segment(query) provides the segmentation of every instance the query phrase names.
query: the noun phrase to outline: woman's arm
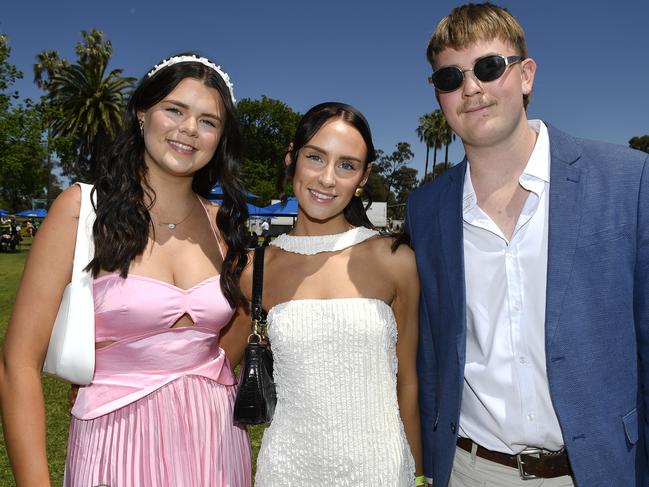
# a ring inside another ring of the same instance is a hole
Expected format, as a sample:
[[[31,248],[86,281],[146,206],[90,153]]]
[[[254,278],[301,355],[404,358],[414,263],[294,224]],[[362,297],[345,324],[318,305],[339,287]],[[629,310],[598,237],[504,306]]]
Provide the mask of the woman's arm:
[[[247,339],[251,331],[251,317],[249,311],[242,306],[240,306],[236,309],[235,314],[229,324],[221,333],[219,340],[219,346],[224,350],[233,370],[242,360],[247,343]]]
[[[398,332],[398,340],[396,349],[398,363],[397,386],[397,393],[400,412],[405,431],[415,462],[417,476],[422,475],[423,469],[421,458],[421,437],[418,395],[418,382],[416,366],[416,359],[418,339],[418,319],[419,283],[414,254],[409,247],[402,245],[385,261],[389,263],[389,270],[395,281],[396,294],[392,304],[392,308],[397,322]]]
[[[34,239],[26,264],[9,323],[5,343],[0,356],[0,397],[5,439],[17,486],[50,486],[46,452],[45,411],[41,382],[41,371],[51,332],[64,289],[71,278],[74,249],[79,216],[81,192],[76,185],[61,194],[53,204],[48,215]]]
[[[224,350],[233,369],[242,361],[248,337],[251,332],[251,316],[248,307],[240,305],[236,310],[234,315],[228,326],[222,331],[219,340],[220,347]],[[247,266],[243,270],[240,280],[240,287],[245,297],[250,300],[252,293],[252,264],[253,252],[250,252]]]

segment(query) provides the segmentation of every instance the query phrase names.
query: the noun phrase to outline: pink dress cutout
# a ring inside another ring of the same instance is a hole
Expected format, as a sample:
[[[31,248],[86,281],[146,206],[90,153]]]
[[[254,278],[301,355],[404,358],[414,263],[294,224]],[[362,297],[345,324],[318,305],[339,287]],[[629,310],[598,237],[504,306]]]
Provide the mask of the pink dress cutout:
[[[124,280],[117,273],[97,278],[94,282],[96,342],[115,341],[109,345],[96,351],[96,370],[91,385],[80,388],[72,413],[64,486],[159,487],[177,486],[196,487],[247,487],[251,485],[251,458],[246,429],[232,421],[236,382],[224,352],[218,345],[219,332],[230,320],[234,312],[221,292],[218,275],[209,278],[186,290],[153,278],[131,274]],[[183,314],[190,315],[194,326],[171,328]]]

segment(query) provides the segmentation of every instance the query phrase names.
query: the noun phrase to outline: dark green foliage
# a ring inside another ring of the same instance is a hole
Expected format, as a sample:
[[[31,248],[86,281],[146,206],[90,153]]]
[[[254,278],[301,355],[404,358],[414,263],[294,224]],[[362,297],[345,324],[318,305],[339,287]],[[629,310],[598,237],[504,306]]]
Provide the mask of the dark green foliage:
[[[262,96],[260,100],[243,99],[238,103],[237,108],[243,139],[242,171],[244,184],[250,192],[262,196],[253,203],[263,206],[269,203],[270,199],[278,196],[276,186],[277,177],[289,144],[293,136],[301,116],[283,102]]]
[[[455,140],[455,135],[446,120],[441,110],[437,109],[432,112],[421,116],[419,119],[419,125],[416,130],[418,137],[427,147],[425,170],[421,183],[427,182],[433,179],[442,172],[449,167],[448,152],[449,145]],[[445,162],[440,171],[437,166],[437,150],[445,146]],[[433,149],[434,158],[431,173],[429,178],[428,165],[428,150]]]
[[[415,156],[409,144],[405,142],[400,142],[396,144],[396,149],[390,154],[386,154],[382,151],[377,151],[377,159],[374,164],[373,172],[379,177],[385,188],[384,193],[387,198],[383,200],[375,198],[376,201],[387,201],[388,205],[388,218],[402,218],[403,214],[403,207],[408,195],[417,185],[417,169],[407,167],[408,162]],[[378,186],[378,182],[373,182],[371,188]],[[368,184],[372,183],[368,180]]]
[[[645,135],[641,136],[637,136],[633,137],[629,140],[629,146],[632,148],[649,153],[649,135]]]
[[[44,162],[45,151],[41,142],[41,135],[43,131],[42,119],[37,106],[28,103],[14,107],[0,114],[0,197],[5,208],[11,211],[18,211],[31,207],[31,198],[41,196],[47,183],[49,173]]]
[[[108,72],[108,66],[112,53],[112,43],[105,39],[103,33],[93,29],[89,32],[81,31],[83,41],[76,44],[77,63],[70,64],[60,59],[55,51],[43,51],[37,55],[37,63],[34,67],[35,82],[47,92],[46,100],[52,112],[57,114],[48,120],[53,136],[58,139],[68,139],[58,153],[63,172],[75,180],[92,181],[99,161],[110,148],[112,141],[122,125],[122,113],[129,93],[133,86],[134,78],[122,76],[122,69],[114,69]]]
[[[42,106],[26,99],[24,103],[16,103],[17,93],[11,91],[12,85],[17,79],[22,78],[22,73],[8,61],[11,51],[7,36],[0,34],[0,206],[11,211],[20,211],[31,206],[31,198],[43,196],[43,190],[49,178],[49,171],[45,163],[45,151],[42,145],[42,134],[44,129]]]

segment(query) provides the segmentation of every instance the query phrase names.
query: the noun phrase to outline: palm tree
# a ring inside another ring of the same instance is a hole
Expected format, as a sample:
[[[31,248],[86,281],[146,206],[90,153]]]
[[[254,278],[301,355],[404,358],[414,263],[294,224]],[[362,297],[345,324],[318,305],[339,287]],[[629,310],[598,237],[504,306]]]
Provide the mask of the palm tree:
[[[112,44],[110,40],[104,40],[104,33],[93,28],[90,32],[85,30],[81,30],[83,41],[76,44],[75,49],[80,64],[90,64],[94,62],[99,62],[108,63],[112,55]]]
[[[37,62],[33,67],[34,77],[34,83],[40,88],[46,91],[50,91],[50,85],[52,78],[59,70],[68,65],[67,61],[61,59],[57,51],[56,50],[39,52],[36,56]]]
[[[441,136],[441,129],[442,125],[445,120],[441,111],[437,109],[430,113],[424,115],[419,118],[419,125],[416,130],[417,134],[422,142],[426,144],[427,151],[424,177],[422,181],[426,182],[428,170],[429,152],[432,147],[434,149],[434,153],[432,173],[434,179],[435,170],[437,163],[437,150],[441,148],[443,144],[443,140]]]
[[[445,165],[444,169],[448,169],[450,161],[448,159],[448,152],[450,144],[454,141],[456,137],[454,133],[443,114],[441,114],[439,129],[440,141],[442,145],[445,145]]]
[[[92,174],[109,143],[122,125],[122,113],[126,97],[133,85],[134,78],[120,76],[123,70],[115,69],[107,73],[108,64],[112,54],[112,46],[109,40],[104,40],[104,33],[93,29],[89,31],[81,31],[82,41],[76,44],[75,50],[78,58],[76,65],[61,59],[56,51],[43,51],[37,55],[37,61],[34,67],[34,82],[47,93],[46,99],[48,118],[48,143],[52,135],[51,142],[60,158],[62,167],[67,175],[84,180],[92,180]]]
[[[430,148],[435,146],[436,141],[434,127],[434,117],[432,112],[419,117],[419,124],[416,129],[416,133],[420,141],[426,145],[426,156],[424,177],[422,181],[425,181],[428,171]],[[435,151],[435,159],[436,157],[436,149]]]
[[[50,92],[52,87],[51,83],[54,75],[69,63],[61,59],[57,51],[53,50],[51,51],[42,51],[36,55],[37,62],[33,65],[34,78],[34,82],[38,87],[47,92]],[[52,158],[52,132],[51,125],[52,121],[58,117],[55,109],[47,104],[41,104],[46,128],[45,153],[46,158],[45,162],[48,173],[46,188],[46,199],[50,202],[52,198],[52,190],[57,179],[52,170],[54,165]]]
[[[103,55],[94,59],[86,58],[86,62],[64,66],[54,74],[49,82],[49,98],[52,105],[60,109],[61,116],[51,122],[53,135],[57,137],[72,137],[76,143],[77,167],[79,174],[92,177],[97,163],[104,153],[108,145],[122,125],[122,112],[127,94],[131,88],[135,79],[121,76],[122,69],[115,69],[106,74],[108,59]]]
[[[438,109],[433,111],[434,119],[434,123],[435,139],[436,141],[433,165],[432,171],[433,179],[437,176],[436,172],[437,158],[437,149],[439,149],[444,145],[446,138],[446,133],[448,126],[444,115],[442,111]]]

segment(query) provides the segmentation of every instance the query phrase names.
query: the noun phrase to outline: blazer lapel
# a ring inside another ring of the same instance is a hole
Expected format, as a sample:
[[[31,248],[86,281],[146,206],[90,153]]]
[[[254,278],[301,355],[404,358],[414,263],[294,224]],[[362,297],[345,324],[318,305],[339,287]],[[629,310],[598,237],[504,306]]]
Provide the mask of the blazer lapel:
[[[464,178],[466,170],[466,159],[456,167],[452,169],[445,187],[440,195],[438,222],[441,238],[442,261],[450,290],[451,302],[453,312],[450,316],[457,317],[452,321],[457,338],[458,356],[460,363],[464,362],[466,346],[466,299],[465,284],[463,238],[462,198]]]
[[[546,321],[545,325],[546,347],[546,356],[550,356],[549,352],[557,329],[561,308],[572,267],[581,218],[581,199],[585,177],[577,163],[581,155],[580,148],[576,141],[566,134],[548,125],[551,154],[548,247],[548,260],[546,294]]]

